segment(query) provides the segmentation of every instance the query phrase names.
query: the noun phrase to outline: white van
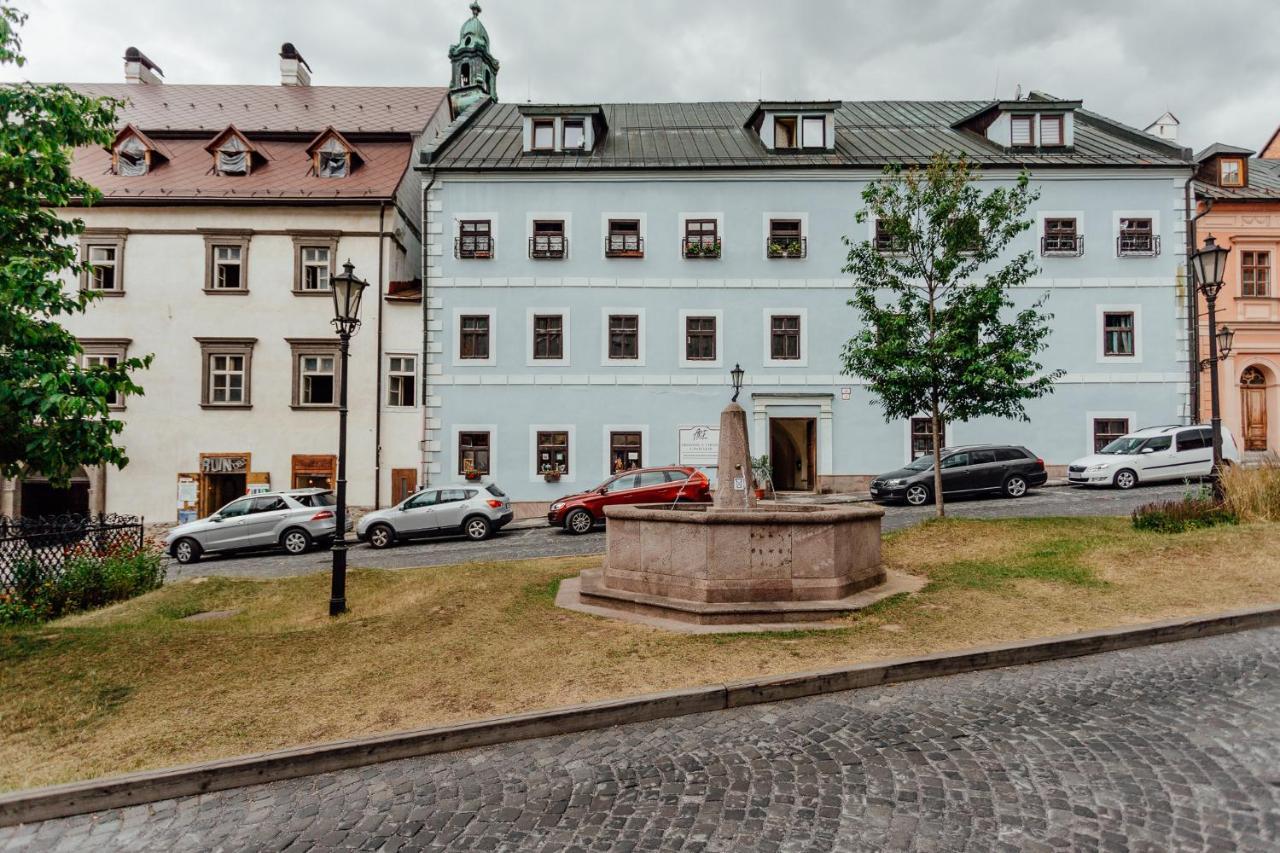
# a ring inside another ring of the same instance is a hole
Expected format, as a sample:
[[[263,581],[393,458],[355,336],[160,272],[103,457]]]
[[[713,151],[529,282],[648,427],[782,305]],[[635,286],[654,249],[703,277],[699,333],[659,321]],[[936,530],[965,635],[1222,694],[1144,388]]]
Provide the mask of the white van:
[[[1212,470],[1212,428],[1205,425],[1150,427],[1122,436],[1095,453],[1072,462],[1068,468],[1068,481],[1075,485],[1098,486],[1112,485],[1125,491],[1140,483],[1190,479],[1208,477]],[[1240,455],[1230,431],[1222,427],[1222,456],[1225,463],[1239,463]]]

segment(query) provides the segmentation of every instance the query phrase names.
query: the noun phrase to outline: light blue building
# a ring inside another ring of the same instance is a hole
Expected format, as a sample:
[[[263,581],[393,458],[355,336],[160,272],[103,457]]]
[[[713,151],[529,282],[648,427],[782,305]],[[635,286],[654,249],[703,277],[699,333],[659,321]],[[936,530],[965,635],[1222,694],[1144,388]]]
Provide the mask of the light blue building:
[[[862,188],[889,164],[924,164],[940,149],[962,154],[982,168],[984,184],[1009,183],[1025,168],[1040,191],[1031,228],[1013,250],[1035,249],[1043,271],[1017,299],[1027,303],[1047,292],[1054,330],[1044,364],[1067,371],[1051,396],[1029,404],[1030,423],[992,419],[952,425],[947,444],[997,440],[1024,444],[1060,467],[1118,432],[1185,419],[1188,395],[1185,294],[1179,279],[1185,255],[1185,186],[1193,171],[1187,150],[1083,109],[1081,103],[1034,95],[1027,100],[950,102],[804,102],[530,105],[460,97],[449,129],[420,154],[425,213],[426,431],[423,443],[425,476],[439,483],[476,470],[523,502],[540,503],[602,481],[618,464],[663,464],[704,459],[695,428],[716,424],[735,363],[747,371],[742,400],[754,422],[753,451],[770,455],[779,489],[850,489],[928,449],[917,422],[886,422],[863,384],[840,374],[840,348],[855,330],[842,237],[875,238],[875,223],[856,223]],[[464,31],[494,69],[487,33],[475,17]]]

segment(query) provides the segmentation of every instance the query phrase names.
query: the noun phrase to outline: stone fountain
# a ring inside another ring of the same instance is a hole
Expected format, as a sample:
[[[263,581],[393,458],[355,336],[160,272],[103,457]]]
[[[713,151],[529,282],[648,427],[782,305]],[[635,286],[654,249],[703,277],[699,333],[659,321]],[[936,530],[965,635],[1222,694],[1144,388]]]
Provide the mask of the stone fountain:
[[[896,593],[919,591],[923,579],[885,571],[881,561],[881,508],[867,505],[757,505],[752,481],[746,412],[733,401],[721,413],[717,484],[713,503],[607,507],[607,554],[604,566],[563,582],[556,602],[562,607],[680,630],[721,631],[840,626],[829,622]]]

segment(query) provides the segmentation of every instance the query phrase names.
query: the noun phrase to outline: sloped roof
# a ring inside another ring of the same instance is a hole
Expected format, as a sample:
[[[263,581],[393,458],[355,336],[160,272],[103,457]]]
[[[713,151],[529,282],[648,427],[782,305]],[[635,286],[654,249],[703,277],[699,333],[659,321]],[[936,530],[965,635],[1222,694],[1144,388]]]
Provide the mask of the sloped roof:
[[[924,164],[940,149],[960,153],[979,165],[1108,167],[1113,166],[1188,166],[1187,152],[1180,147],[1088,111],[1078,109],[1073,149],[1009,152],[984,137],[952,125],[992,104],[988,101],[847,101],[838,103],[835,116],[836,134],[834,151],[770,152],[745,123],[759,104],[752,102],[601,104],[608,130],[603,140],[590,152],[524,154],[520,104],[491,104],[440,147],[431,159],[434,167],[448,169],[506,169],[775,168],[850,166],[879,167],[889,163]]]
[[[392,133],[419,134],[447,95],[447,89],[440,87],[275,86],[267,85],[193,85],[165,84],[67,84],[78,92],[97,97],[110,96],[128,102],[118,113],[121,124],[130,123],[151,134],[167,131],[201,131],[218,132],[233,124],[244,132],[296,132],[314,134],[331,125],[348,134]]]
[[[1222,143],[1214,143],[1195,155],[1194,159],[1197,163],[1201,163],[1214,156],[1221,155],[1241,155],[1248,157],[1256,153],[1255,151],[1245,148]]]
[[[1194,185],[1197,196],[1219,200],[1254,201],[1280,201],[1280,160],[1270,159],[1251,158],[1248,163],[1247,173],[1249,185],[1244,187],[1224,187],[1210,183],[1198,181]]]

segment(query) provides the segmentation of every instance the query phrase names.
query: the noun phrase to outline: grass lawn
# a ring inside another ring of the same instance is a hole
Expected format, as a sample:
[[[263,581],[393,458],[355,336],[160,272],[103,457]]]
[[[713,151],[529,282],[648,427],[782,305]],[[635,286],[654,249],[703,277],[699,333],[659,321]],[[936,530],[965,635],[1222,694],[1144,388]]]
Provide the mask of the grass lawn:
[[[1044,520],[952,520],[924,525],[886,538],[887,565],[930,578],[920,595],[895,597],[847,620],[842,630],[778,634],[678,635],[557,609],[552,605],[558,581],[599,563],[599,558],[560,559],[395,571],[355,570],[349,580],[350,615],[332,622],[327,616],[328,575],[260,581],[213,578],[182,581],[133,601],[36,628],[0,630],[0,789],[24,788],[294,745],[759,675],[781,673],[1280,601],[1280,523],[1224,527],[1172,536],[1134,532],[1126,519],[1052,519]],[[184,623],[182,616],[238,609],[232,618]]]

